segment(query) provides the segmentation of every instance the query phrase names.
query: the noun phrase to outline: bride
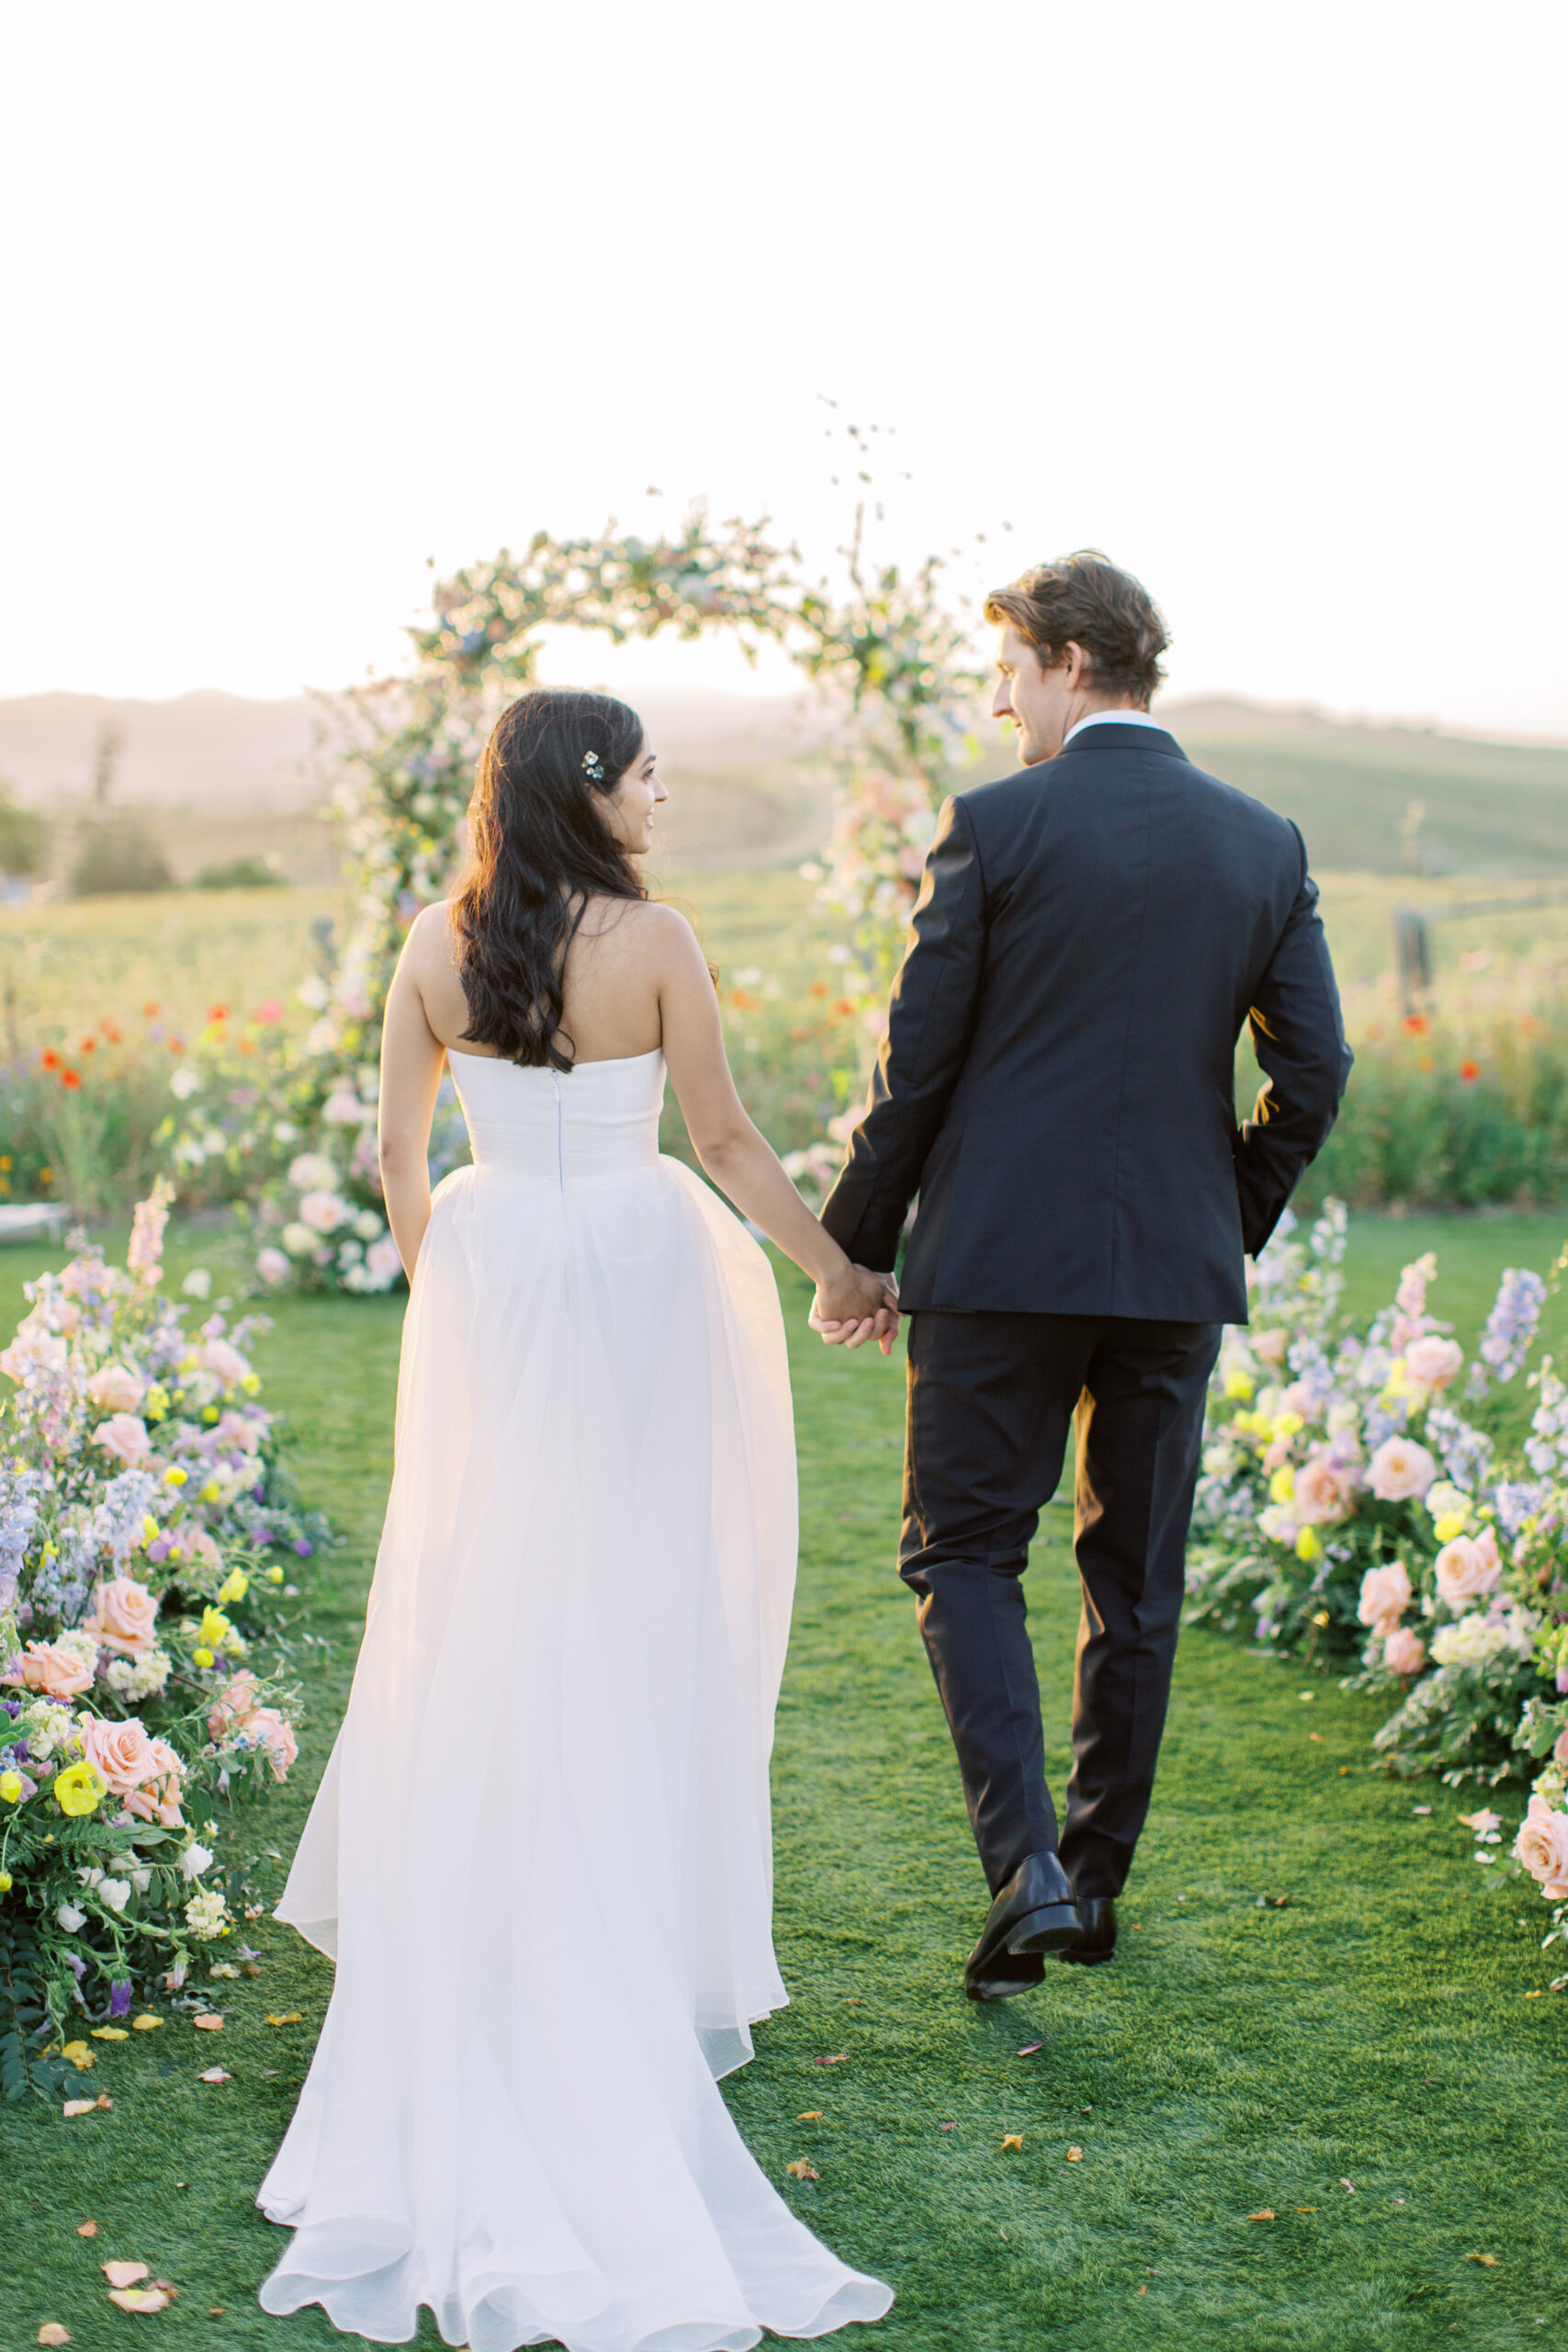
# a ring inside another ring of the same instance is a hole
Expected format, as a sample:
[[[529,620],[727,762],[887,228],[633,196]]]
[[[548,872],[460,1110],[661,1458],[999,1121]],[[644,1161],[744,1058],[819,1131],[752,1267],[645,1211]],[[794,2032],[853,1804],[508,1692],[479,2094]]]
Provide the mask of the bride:
[[[735,1095],[711,977],[685,920],[647,899],[636,871],[665,791],[636,714],[606,695],[537,689],[503,713],[479,764],[470,871],[449,904],[427,909],[411,929],[386,1007],[380,1126],[386,1209],[411,1282],[397,1407],[395,1471],[350,1702],[276,1914],[336,1961],[335,1987],[299,2106],[256,2201],[294,2235],[259,2294],[269,2313],[321,2302],[336,2328],[380,2342],[409,2342],[427,2303],[446,2343],[490,2352],[555,2341],[576,2352],[744,2352],[766,2330],[808,2337],[884,2314],[892,2290],[840,2263],[794,2215],[748,2153],[716,2084],[751,2055],[750,2026],[786,2001],[772,1947],[768,1758],[791,1609],[796,1534],[792,1413],[778,1297],[764,1253],[704,1183],[657,1148],[666,1068],[705,1170],[817,1283],[816,1319],[889,1347],[897,1307],[881,1278],[853,1267],[809,1214]],[[425,1150],[445,1056],[467,1118],[473,1160],[430,1193]]]

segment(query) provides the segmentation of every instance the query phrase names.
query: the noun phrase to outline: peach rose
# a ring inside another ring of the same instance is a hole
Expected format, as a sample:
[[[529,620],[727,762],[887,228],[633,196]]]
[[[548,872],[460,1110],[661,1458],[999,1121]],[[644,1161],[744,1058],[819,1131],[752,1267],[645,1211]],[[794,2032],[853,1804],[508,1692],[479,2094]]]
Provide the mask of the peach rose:
[[[86,1759],[99,1770],[112,1793],[125,1798],[156,1774],[158,1767],[153,1749],[163,1744],[151,1740],[139,1718],[113,1722],[89,1715],[82,1722],[82,1738]]]
[[[1369,1465],[1369,1483],[1375,1498],[1393,1503],[1423,1498],[1437,1476],[1437,1463],[1425,1447],[1403,1435],[1388,1438],[1375,1452]]]
[[[14,1340],[0,1356],[0,1370],[20,1384],[35,1370],[58,1371],[67,1363],[68,1351],[65,1340],[51,1332],[36,1316],[28,1316],[18,1328]]]
[[[1282,1327],[1263,1331],[1250,1341],[1253,1353],[1262,1362],[1277,1366],[1282,1363],[1286,1355],[1289,1334]]]
[[[63,1702],[88,1688],[93,1679],[94,1668],[74,1652],[60,1645],[28,1641],[22,1657],[22,1680],[26,1687],[55,1701]]]
[[[1413,1628],[1395,1626],[1385,1634],[1382,1653],[1383,1664],[1392,1671],[1402,1676],[1409,1676],[1418,1673],[1426,1663],[1427,1650],[1419,1635]]]
[[[126,1468],[135,1467],[144,1461],[151,1449],[151,1439],[143,1422],[138,1416],[120,1411],[101,1423],[94,1434],[92,1442],[102,1447]]]
[[[264,1707],[253,1713],[244,1727],[247,1739],[257,1740],[265,1749],[275,1778],[282,1781],[298,1755],[298,1743],[292,1725],[275,1708]]]
[[[85,1392],[90,1401],[103,1411],[113,1413],[134,1413],[141,1401],[144,1385],[138,1375],[122,1364],[111,1362],[93,1374],[86,1383]]]
[[[1348,1472],[1320,1454],[1309,1460],[1296,1473],[1292,1500],[1295,1516],[1303,1524],[1321,1524],[1346,1518],[1353,1508]]]
[[[133,1578],[122,1575],[99,1586],[93,1613],[85,1622],[84,1630],[93,1634],[103,1647],[125,1656],[132,1656],[150,1646],[155,1636],[159,1603],[147,1588]]]
[[[1416,1339],[1405,1349],[1404,1358],[1405,1371],[1410,1379],[1430,1392],[1441,1390],[1450,1384],[1463,1366],[1463,1352],[1458,1342],[1429,1332]]]
[[[221,1740],[231,1732],[244,1728],[258,1712],[259,1688],[254,1673],[247,1668],[234,1675],[217,1696],[209,1711],[208,1724],[209,1736],[215,1741]]]
[[[1457,1615],[1469,1603],[1487,1595],[1498,1582],[1501,1570],[1495,1540],[1487,1530],[1483,1540],[1457,1536],[1440,1549],[1436,1558],[1436,1578],[1440,1598]]]
[[[1391,1631],[1411,1604],[1415,1594],[1404,1565],[1394,1562],[1369,1570],[1362,1578],[1358,1611],[1360,1623]]]
[[[1568,1900],[1568,1812],[1554,1811],[1541,1795],[1532,1792],[1526,1817],[1519,1829],[1512,1850],[1516,1858],[1540,1884],[1543,1897],[1553,1902]]]

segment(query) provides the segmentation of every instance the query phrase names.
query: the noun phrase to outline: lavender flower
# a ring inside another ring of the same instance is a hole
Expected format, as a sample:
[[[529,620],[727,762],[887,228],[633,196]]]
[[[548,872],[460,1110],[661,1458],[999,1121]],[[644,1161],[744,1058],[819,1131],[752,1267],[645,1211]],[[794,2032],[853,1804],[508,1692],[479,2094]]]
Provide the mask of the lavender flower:
[[[1434,1404],[1427,1412],[1425,1428],[1426,1443],[1438,1453],[1448,1479],[1469,1494],[1477,1493],[1485,1478],[1494,1451],[1493,1440],[1462,1419],[1453,1408],[1446,1404]]]
[[[133,1984],[131,1979],[111,1981],[109,2009],[108,2013],[111,2018],[118,2018],[128,2014],[131,2006]]]

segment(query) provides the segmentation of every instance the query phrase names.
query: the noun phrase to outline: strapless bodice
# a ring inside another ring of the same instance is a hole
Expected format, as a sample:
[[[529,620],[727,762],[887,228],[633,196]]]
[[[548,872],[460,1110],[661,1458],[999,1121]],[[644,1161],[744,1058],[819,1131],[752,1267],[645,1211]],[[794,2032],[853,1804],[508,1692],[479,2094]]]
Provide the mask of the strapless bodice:
[[[662,1052],[657,1048],[645,1055],[581,1063],[566,1073],[448,1049],[449,1066],[467,1124],[474,1165],[564,1187],[582,1179],[631,1173],[656,1164],[665,1076]]]

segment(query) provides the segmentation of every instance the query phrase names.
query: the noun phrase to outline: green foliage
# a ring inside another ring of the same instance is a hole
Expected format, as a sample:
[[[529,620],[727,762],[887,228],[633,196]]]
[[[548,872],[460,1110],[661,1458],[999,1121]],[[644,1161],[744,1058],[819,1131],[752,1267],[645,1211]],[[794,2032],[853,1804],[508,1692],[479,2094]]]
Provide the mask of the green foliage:
[[[283,887],[283,877],[269,860],[256,855],[247,855],[202,867],[194,886],[202,890],[220,891]]]
[[[19,803],[13,786],[0,779],[0,875],[34,876],[41,870],[48,841],[49,828],[40,813]]]
[[[71,873],[71,890],[77,897],[155,893],[172,888],[173,876],[149,828],[141,820],[128,814],[111,814],[95,820],[85,829],[85,842]]]
[[[0,1909],[0,2095],[13,2102],[30,2093],[48,2101],[64,2097],[73,2071],[64,2060],[45,2053],[52,2028],[48,1997],[43,1984],[44,1962],[25,1914]]]

